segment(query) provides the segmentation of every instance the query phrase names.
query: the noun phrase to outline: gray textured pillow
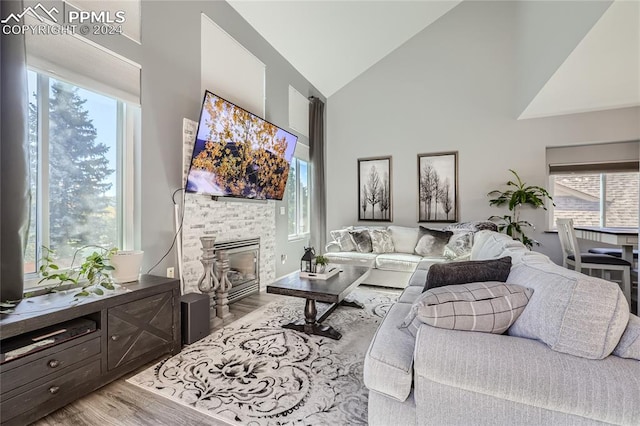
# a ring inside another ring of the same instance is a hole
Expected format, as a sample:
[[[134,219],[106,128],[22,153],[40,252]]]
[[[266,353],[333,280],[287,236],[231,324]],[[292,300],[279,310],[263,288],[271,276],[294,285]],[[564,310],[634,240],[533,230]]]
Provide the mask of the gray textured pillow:
[[[421,324],[427,324],[434,327],[457,330],[485,332],[497,334],[502,334],[512,325],[524,310],[533,292],[532,290],[518,285],[499,282],[480,282],[434,288],[425,292],[416,299],[408,315],[399,327],[407,329],[415,337]]]
[[[498,227],[494,222],[488,221],[471,221],[465,222],[454,223],[447,226],[443,228],[443,230],[450,231],[467,231],[476,232],[484,230],[498,231]]]
[[[356,247],[354,242],[349,232],[352,228],[346,228],[348,229],[337,230],[329,232],[331,236],[336,242],[340,246],[340,250],[344,252],[356,251]]]
[[[469,260],[471,255],[471,251],[473,243],[473,232],[454,232],[454,233],[449,240],[444,249],[444,256],[451,260]]]
[[[613,354],[619,357],[640,360],[640,317],[631,314],[629,317],[629,322],[618,344],[614,349]]]
[[[438,287],[476,282],[496,281],[497,282],[506,282],[510,272],[511,266],[511,257],[507,256],[499,259],[495,259],[478,261],[469,261],[434,264],[430,266],[428,271],[424,291]]]
[[[395,251],[393,242],[390,234],[387,230],[377,229],[369,229],[369,232],[372,244],[372,249],[373,253],[391,253]]]
[[[415,248],[415,253],[422,256],[433,257],[440,257],[444,255],[444,250],[446,245],[454,232],[431,229],[420,226],[420,232],[418,242]]]
[[[367,253],[372,251],[372,243],[370,235],[368,229],[362,229],[360,230],[353,230],[349,231],[358,252]]]

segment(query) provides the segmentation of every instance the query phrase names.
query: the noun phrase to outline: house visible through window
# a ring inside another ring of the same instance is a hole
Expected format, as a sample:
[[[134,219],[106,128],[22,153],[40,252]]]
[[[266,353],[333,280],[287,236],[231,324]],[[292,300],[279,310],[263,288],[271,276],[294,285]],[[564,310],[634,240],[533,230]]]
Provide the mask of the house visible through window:
[[[123,199],[133,187],[132,182],[123,175],[125,151],[123,130],[126,126],[126,105],[121,101],[31,70],[28,73],[29,108],[30,185],[31,189],[30,224],[24,270],[27,275],[38,271],[41,246],[49,247],[56,252],[57,264],[64,267],[70,267],[75,250],[87,245],[114,246],[124,248],[124,229],[122,225]]]
[[[611,173],[587,173],[555,174],[551,176],[554,200],[556,205],[553,211],[553,227],[558,218],[572,218],[575,225],[590,226],[617,227],[638,227],[639,183],[639,172],[613,172]]]
[[[286,193],[286,198],[288,205],[288,233],[290,239],[299,238],[309,235],[310,229],[310,183],[309,163],[301,159],[294,157],[291,163]]]

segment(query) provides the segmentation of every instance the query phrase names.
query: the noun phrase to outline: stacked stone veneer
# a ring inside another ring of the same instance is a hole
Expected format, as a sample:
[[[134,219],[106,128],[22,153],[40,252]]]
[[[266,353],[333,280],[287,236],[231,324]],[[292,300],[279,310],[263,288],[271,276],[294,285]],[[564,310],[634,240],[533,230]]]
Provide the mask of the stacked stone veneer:
[[[260,237],[259,279],[262,288],[275,279],[275,258],[276,254],[275,245],[276,238],[275,221],[275,202],[214,201],[204,195],[186,194],[183,228],[183,275],[185,283],[185,293],[198,292],[197,283],[203,272],[203,268],[200,259],[202,253],[200,237],[204,235],[211,235],[215,237],[217,242]]]
[[[217,242],[253,238],[260,238],[259,278],[261,289],[275,279],[276,236],[275,217],[275,201],[254,201],[234,200],[228,201],[223,198],[216,201],[205,195],[185,194],[184,203],[184,213],[182,229],[182,245],[183,275],[185,286],[185,293],[198,292],[197,283],[203,272],[203,268],[200,259],[202,255],[200,237],[204,235],[211,235],[215,237]],[[183,170],[185,183],[195,139],[195,129],[197,123],[185,119],[185,125],[183,143]]]

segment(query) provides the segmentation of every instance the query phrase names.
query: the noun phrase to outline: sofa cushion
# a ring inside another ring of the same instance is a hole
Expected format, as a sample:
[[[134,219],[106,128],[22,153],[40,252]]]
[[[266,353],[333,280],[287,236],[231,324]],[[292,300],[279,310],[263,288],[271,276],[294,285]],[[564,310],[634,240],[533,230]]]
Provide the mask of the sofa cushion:
[[[619,357],[640,360],[640,318],[631,314],[629,317],[629,322],[619,342],[612,353]]]
[[[425,292],[417,298],[413,304],[410,312],[401,324],[401,328],[407,328],[410,333],[415,336],[421,324],[427,324],[435,327],[456,330],[475,331],[502,334],[512,325],[525,308],[533,290],[518,285],[506,284],[502,282],[481,282],[433,288]]]
[[[404,402],[411,392],[413,379],[413,351],[415,343],[415,338],[407,333],[399,332],[397,327],[410,310],[411,304],[397,303],[391,307],[374,335],[365,357],[363,374],[365,386],[370,389]]]
[[[539,340],[547,344],[551,349],[580,357],[595,359],[602,359],[610,355],[619,341],[627,325],[629,318],[629,306],[622,292],[617,284],[560,267],[552,263],[526,262],[512,267],[507,282],[532,288],[534,293],[526,309],[509,330],[509,335]]]
[[[553,351],[541,342],[511,336],[440,329],[422,325],[416,340],[414,370],[414,393],[420,406],[418,410],[419,419],[425,419],[421,424],[536,425],[600,425],[605,424],[638,425],[640,417],[638,398],[640,394],[640,362],[611,356],[597,362]],[[435,418],[423,416],[432,414],[422,410],[433,410]],[[561,418],[561,413],[567,413],[571,418]],[[444,410],[448,410],[453,413],[447,416]],[[535,291],[530,303],[537,297]],[[443,406],[441,411],[433,405]],[[558,417],[548,416],[550,412]]]
[[[345,252],[328,252],[323,256],[327,257],[330,263],[342,264],[360,266],[371,267],[375,267],[375,260],[377,255],[373,253]]]
[[[475,282],[481,282],[492,281],[505,282],[509,275],[511,267],[511,257],[507,256],[502,258],[478,261],[473,261],[453,262],[433,265],[429,270],[425,284],[425,290],[437,287]]]
[[[375,261],[376,268],[383,270],[410,272],[414,271],[417,265],[421,261],[422,257],[413,254],[397,253],[387,253],[385,254],[379,254]]]
[[[419,238],[414,250],[418,254],[422,256],[444,256],[444,249],[450,238],[454,234],[450,231],[441,231],[441,230],[426,228],[420,225],[419,230]]]
[[[398,303],[406,303],[413,304],[419,296],[423,294],[422,287],[414,286],[409,286],[404,289],[398,300]]]
[[[416,245],[418,241],[419,232],[417,227],[392,226],[394,225],[388,227],[396,252],[413,254]]]
[[[477,232],[474,236],[474,241],[471,253],[471,260],[480,260],[493,259],[505,256],[505,251],[509,250],[516,251],[529,251],[520,241],[514,240],[508,235],[487,230]]]
[[[349,232],[352,228],[351,227],[344,229],[331,231],[330,234],[334,240],[340,247],[340,251],[344,252],[355,251],[356,247],[351,236]]]
[[[471,251],[473,244],[473,233],[464,231],[462,232],[454,232],[444,249],[443,255],[450,260],[470,260]]]
[[[370,235],[368,229],[363,229],[361,230],[353,230],[349,231],[349,235],[350,234],[358,252],[364,253],[368,253],[372,252],[372,243]]]
[[[384,229],[369,229],[369,232],[372,244],[372,251],[375,253],[393,253],[395,250],[391,236],[388,230]]]

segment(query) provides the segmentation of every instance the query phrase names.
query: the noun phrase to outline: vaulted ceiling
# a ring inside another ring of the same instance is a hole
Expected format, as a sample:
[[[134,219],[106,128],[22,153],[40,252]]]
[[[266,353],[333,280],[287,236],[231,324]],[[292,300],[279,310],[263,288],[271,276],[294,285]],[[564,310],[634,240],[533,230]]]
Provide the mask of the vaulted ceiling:
[[[403,1],[344,1],[264,1],[228,0],[231,5],[277,50],[303,75],[328,98],[384,57],[458,5],[460,1],[439,1],[425,0]],[[520,118],[531,118],[640,105],[640,2],[636,0],[617,0],[612,3],[521,113]]]

